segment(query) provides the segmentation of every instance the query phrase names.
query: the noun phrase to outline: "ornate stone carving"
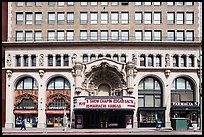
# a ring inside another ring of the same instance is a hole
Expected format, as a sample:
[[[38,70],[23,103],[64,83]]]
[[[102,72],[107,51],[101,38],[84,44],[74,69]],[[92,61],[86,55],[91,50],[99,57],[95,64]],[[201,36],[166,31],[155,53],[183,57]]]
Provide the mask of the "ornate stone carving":
[[[71,58],[73,66],[76,62],[77,55],[75,54],[74,53],[72,57]]]
[[[39,70],[39,74],[41,78],[43,77],[45,72],[43,71],[45,70]]]
[[[8,54],[6,62],[7,62],[7,66],[11,66],[11,56],[12,55]]]
[[[39,61],[39,66],[44,66],[44,55],[42,54],[40,54]]]
[[[7,70],[6,73],[8,78],[10,79],[12,75],[12,71],[11,70]]]
[[[132,54],[132,61],[134,64],[136,68],[137,65],[137,58],[135,54]]]
[[[171,66],[170,65],[170,55],[168,54],[166,54],[165,59],[165,67]]]
[[[137,73],[136,66],[133,71],[133,78],[135,78]]]
[[[165,74],[166,78],[168,78],[171,72],[170,70],[165,70]]]

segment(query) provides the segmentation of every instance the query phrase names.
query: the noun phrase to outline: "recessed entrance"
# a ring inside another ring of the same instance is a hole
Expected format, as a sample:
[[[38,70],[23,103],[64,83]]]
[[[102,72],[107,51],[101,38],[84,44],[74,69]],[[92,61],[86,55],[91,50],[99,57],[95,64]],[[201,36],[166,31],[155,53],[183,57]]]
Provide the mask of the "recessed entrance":
[[[111,94],[111,89],[109,85],[107,84],[101,84],[100,86],[99,84],[98,91],[98,95],[101,96],[110,96]]]

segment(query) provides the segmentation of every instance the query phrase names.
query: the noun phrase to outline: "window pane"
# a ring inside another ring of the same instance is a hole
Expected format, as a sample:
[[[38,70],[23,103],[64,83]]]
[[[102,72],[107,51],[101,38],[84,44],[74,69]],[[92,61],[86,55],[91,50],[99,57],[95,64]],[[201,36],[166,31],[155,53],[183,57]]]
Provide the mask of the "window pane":
[[[177,81],[176,85],[177,83],[177,89],[185,89],[185,80],[182,78],[178,78]]]
[[[50,24],[54,24],[55,22],[55,13],[48,13],[48,23]]]
[[[58,21],[57,19],[58,24],[64,24],[64,13],[58,13],[57,15]]]
[[[81,13],[80,16],[80,23],[83,24],[87,24],[88,22],[88,17],[87,13]]]
[[[32,24],[32,13],[26,13],[26,24]]]
[[[16,13],[16,24],[23,24],[23,13]]]
[[[60,41],[64,41],[64,31],[58,31],[57,34],[57,40]]]
[[[28,41],[32,41],[32,30],[31,32],[29,31],[30,32],[25,32],[25,40]]]
[[[37,13],[36,12],[35,17],[36,15],[35,20],[36,18],[35,23],[37,24],[41,24],[42,22],[42,13]]]
[[[20,81],[17,86],[17,89],[23,89],[23,81]]]
[[[53,80],[49,82],[48,89],[54,89],[54,78]]]
[[[93,40],[97,40],[97,31],[91,31],[90,34],[90,39]]]
[[[145,89],[153,89],[153,78],[146,78],[145,81]]]
[[[128,13],[121,13],[121,23],[124,24],[128,24],[129,22],[129,17]]]
[[[195,13],[186,13],[186,24],[193,24],[194,20],[193,18],[194,14]]]
[[[108,31],[101,31],[100,38],[101,36],[101,40],[108,40]]]
[[[114,24],[118,24],[118,13],[111,13],[111,23]]]
[[[138,97],[138,107],[144,107],[144,98]]]
[[[151,24],[152,20],[151,22],[151,13],[146,13],[143,15],[145,15],[144,19],[144,23],[147,24]]]
[[[174,41],[175,39],[174,33],[175,35],[174,31],[168,31],[168,41]]]
[[[186,40],[189,41],[193,41],[194,36],[193,35],[193,31],[187,31],[186,34]]]
[[[64,89],[64,79],[62,78],[56,78],[55,81],[55,89]]]
[[[152,39],[152,32],[150,31],[145,31],[144,38],[145,41],[151,41]]]
[[[23,41],[23,32],[16,32],[16,41]]]
[[[145,95],[145,107],[154,107],[154,104],[153,95]]]
[[[80,40],[87,40],[87,31],[80,31]]]
[[[91,24],[97,24],[97,13],[91,13]]]
[[[111,31],[111,40],[118,40],[118,31]]]
[[[36,31],[35,34],[35,41],[41,41],[42,39],[42,32],[38,31]]]
[[[107,24],[108,22],[108,13],[101,13],[101,24]]]
[[[129,40],[129,31],[122,31],[122,40]]]
[[[135,40],[138,41],[142,41],[142,31],[135,31]]]
[[[177,13],[177,24],[183,24],[184,22],[183,23],[184,19],[183,21],[184,17],[184,13]]]
[[[74,38],[74,32],[72,31],[67,31],[67,40],[73,40]]]
[[[67,23],[70,24],[74,23],[74,13],[72,12],[68,12],[67,15]]]
[[[48,31],[48,41],[52,41],[55,40],[55,32],[53,31]]]
[[[161,22],[161,13],[154,13],[154,24],[160,24]]]
[[[182,31],[177,31],[177,41],[184,41],[184,32]]]
[[[141,24],[142,22],[142,13],[135,13],[135,23],[137,24]]]
[[[168,24],[174,24],[174,13],[167,13],[167,16]]]
[[[161,31],[155,31],[154,34],[154,40],[157,41],[161,41]]]
[[[32,78],[25,78],[24,81],[24,89],[32,89]]]
[[[155,107],[160,107],[161,105],[161,100],[160,96],[155,96]]]

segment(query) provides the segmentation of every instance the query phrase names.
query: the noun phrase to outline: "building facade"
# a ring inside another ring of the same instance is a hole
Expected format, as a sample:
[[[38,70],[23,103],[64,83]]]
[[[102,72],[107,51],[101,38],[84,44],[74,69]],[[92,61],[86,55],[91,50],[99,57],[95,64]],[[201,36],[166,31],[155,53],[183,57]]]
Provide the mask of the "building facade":
[[[35,127],[40,128],[51,127],[55,128],[62,127],[65,123],[74,128],[128,128],[155,127],[157,119],[162,120],[162,127],[171,127],[171,118],[187,118],[200,125],[200,97],[199,72],[200,59],[199,57],[201,42],[199,26],[201,28],[199,7],[201,3],[197,2],[8,2],[8,42],[4,42],[6,62],[5,69],[7,74],[6,83],[6,121],[5,126],[8,128],[14,128],[20,126],[21,119],[26,119],[27,127]]]
[[[6,73],[5,69],[3,69],[5,66],[5,50],[3,46],[2,48],[2,88],[1,92],[2,90],[1,96],[2,94],[2,127],[5,127],[5,123],[6,111]],[[8,30],[8,6],[7,2],[2,2],[2,42],[6,42],[7,41],[8,33],[7,34]]]

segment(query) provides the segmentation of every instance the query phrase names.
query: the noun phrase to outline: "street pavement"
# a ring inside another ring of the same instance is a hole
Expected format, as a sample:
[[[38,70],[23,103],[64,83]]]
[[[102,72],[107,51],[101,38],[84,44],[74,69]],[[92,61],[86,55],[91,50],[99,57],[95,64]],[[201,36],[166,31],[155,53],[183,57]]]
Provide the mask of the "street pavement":
[[[68,127],[65,131],[64,128],[27,128],[27,130],[20,130],[20,128],[2,128],[2,135],[202,135],[202,131],[200,130],[172,130],[168,128],[163,128],[159,129],[153,128],[123,128],[105,129],[68,129]]]

